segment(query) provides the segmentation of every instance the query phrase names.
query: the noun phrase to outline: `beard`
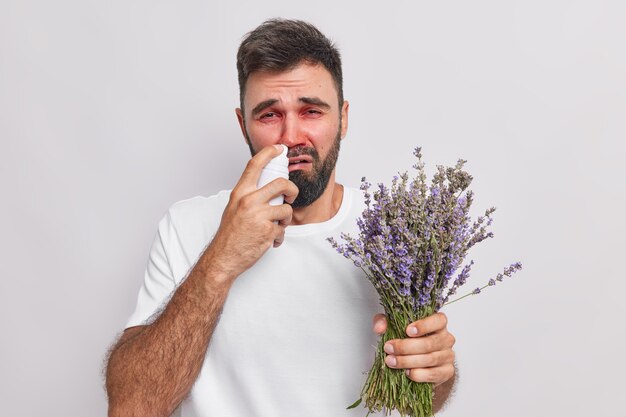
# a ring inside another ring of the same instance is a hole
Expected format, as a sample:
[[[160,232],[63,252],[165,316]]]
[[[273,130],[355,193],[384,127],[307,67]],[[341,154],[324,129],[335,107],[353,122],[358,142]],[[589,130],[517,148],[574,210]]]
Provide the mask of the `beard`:
[[[322,161],[316,149],[300,147],[291,149],[288,154],[288,158],[303,155],[308,155],[312,157],[313,161],[313,169],[309,172],[298,170],[289,173],[289,178],[298,187],[299,192],[293,203],[291,204],[293,208],[307,207],[317,200],[324,192],[328,184],[330,177],[334,170],[338,157],[340,146],[340,135],[338,134],[335,139],[327,156]]]
[[[336,165],[340,149],[341,135],[339,130],[334,141],[326,157],[322,160],[318,152],[313,148],[299,146],[290,149],[287,156],[290,157],[305,155],[311,156],[312,160],[312,170],[309,172],[301,170],[293,171],[289,173],[289,180],[293,182],[298,188],[299,192],[295,200],[291,205],[294,208],[300,208],[309,206],[319,198],[325,190]],[[256,153],[251,144],[250,137],[246,134],[248,144],[253,157]]]

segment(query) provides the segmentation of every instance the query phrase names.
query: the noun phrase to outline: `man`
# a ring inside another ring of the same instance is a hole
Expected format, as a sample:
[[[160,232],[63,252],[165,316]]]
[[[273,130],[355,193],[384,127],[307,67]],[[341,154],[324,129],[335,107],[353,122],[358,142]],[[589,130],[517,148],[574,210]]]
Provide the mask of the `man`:
[[[375,314],[379,307],[376,293],[351,262],[337,255],[325,239],[355,230],[355,220],[364,207],[360,192],[335,183],[335,162],[348,126],[348,102],[343,100],[341,63],[338,51],[318,29],[302,21],[271,20],[258,27],[243,40],[237,56],[240,90],[240,108],[235,111],[243,134],[253,156],[233,190],[207,198],[195,198],[174,204],[159,225],[136,310],[109,358],[106,381],[110,416],[142,415],[167,416],[180,405],[184,416],[323,416],[354,415],[345,408],[358,397],[365,372],[372,364],[377,334],[386,331],[384,316]],[[389,367],[406,369],[410,379],[435,384],[435,411],[442,406],[454,381],[454,338],[447,330],[445,315],[437,314],[408,326],[406,339],[388,341],[386,362]],[[257,182],[262,168],[281,151],[279,144],[288,146],[290,180],[278,179],[257,190]],[[285,204],[271,207],[269,200],[284,194]],[[370,317],[374,316],[374,329],[372,333]]]

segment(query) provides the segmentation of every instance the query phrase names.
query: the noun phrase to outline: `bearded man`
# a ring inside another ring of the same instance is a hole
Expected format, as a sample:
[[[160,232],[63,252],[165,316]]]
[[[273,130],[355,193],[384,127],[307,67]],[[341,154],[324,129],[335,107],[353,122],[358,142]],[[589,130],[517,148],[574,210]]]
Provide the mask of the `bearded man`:
[[[169,416],[177,407],[183,416],[325,416],[353,415],[346,408],[360,392],[365,370],[370,368],[378,334],[386,330],[386,320],[379,312],[378,295],[356,266],[336,254],[325,238],[344,232],[356,233],[356,219],[364,208],[361,192],[335,182],[335,169],[341,142],[347,133],[349,103],[343,98],[341,61],[336,47],[318,30],[307,22],[278,19],[267,21],[248,34],[242,42],[237,55],[241,105],[235,113],[252,156],[234,189],[207,198],[197,197],[174,204],[159,224],[136,309],[109,357],[106,379],[110,416],[142,415]],[[388,341],[386,365],[407,370],[410,379],[435,385],[435,412],[442,407],[454,382],[454,337],[448,332],[446,316],[439,313],[407,326],[407,338]],[[289,179],[278,179],[257,190],[257,181],[264,166],[281,152],[282,144],[288,147]],[[283,194],[286,204],[271,206],[270,200]]]

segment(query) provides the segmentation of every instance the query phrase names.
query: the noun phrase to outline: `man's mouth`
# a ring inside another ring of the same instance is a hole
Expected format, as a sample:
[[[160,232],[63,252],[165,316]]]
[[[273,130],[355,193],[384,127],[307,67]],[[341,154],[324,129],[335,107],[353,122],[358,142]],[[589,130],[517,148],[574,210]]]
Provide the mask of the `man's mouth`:
[[[289,164],[288,168],[290,172],[297,170],[308,169],[312,166],[312,157],[307,155],[298,156],[289,158]]]
[[[289,160],[289,164],[305,163],[309,163],[312,162],[312,157],[308,155],[301,155],[299,156],[290,157]]]

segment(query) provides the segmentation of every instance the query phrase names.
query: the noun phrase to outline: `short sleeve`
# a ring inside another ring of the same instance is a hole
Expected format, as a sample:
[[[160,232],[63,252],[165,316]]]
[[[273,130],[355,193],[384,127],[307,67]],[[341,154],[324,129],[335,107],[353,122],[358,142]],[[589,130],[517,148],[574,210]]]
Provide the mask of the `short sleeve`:
[[[169,210],[159,224],[157,233],[152,244],[146,269],[143,283],[138,295],[136,308],[126,324],[126,328],[135,326],[148,324],[149,320],[169,299],[176,288],[176,283],[168,255],[171,250],[176,250],[175,245],[180,245],[171,218]]]

